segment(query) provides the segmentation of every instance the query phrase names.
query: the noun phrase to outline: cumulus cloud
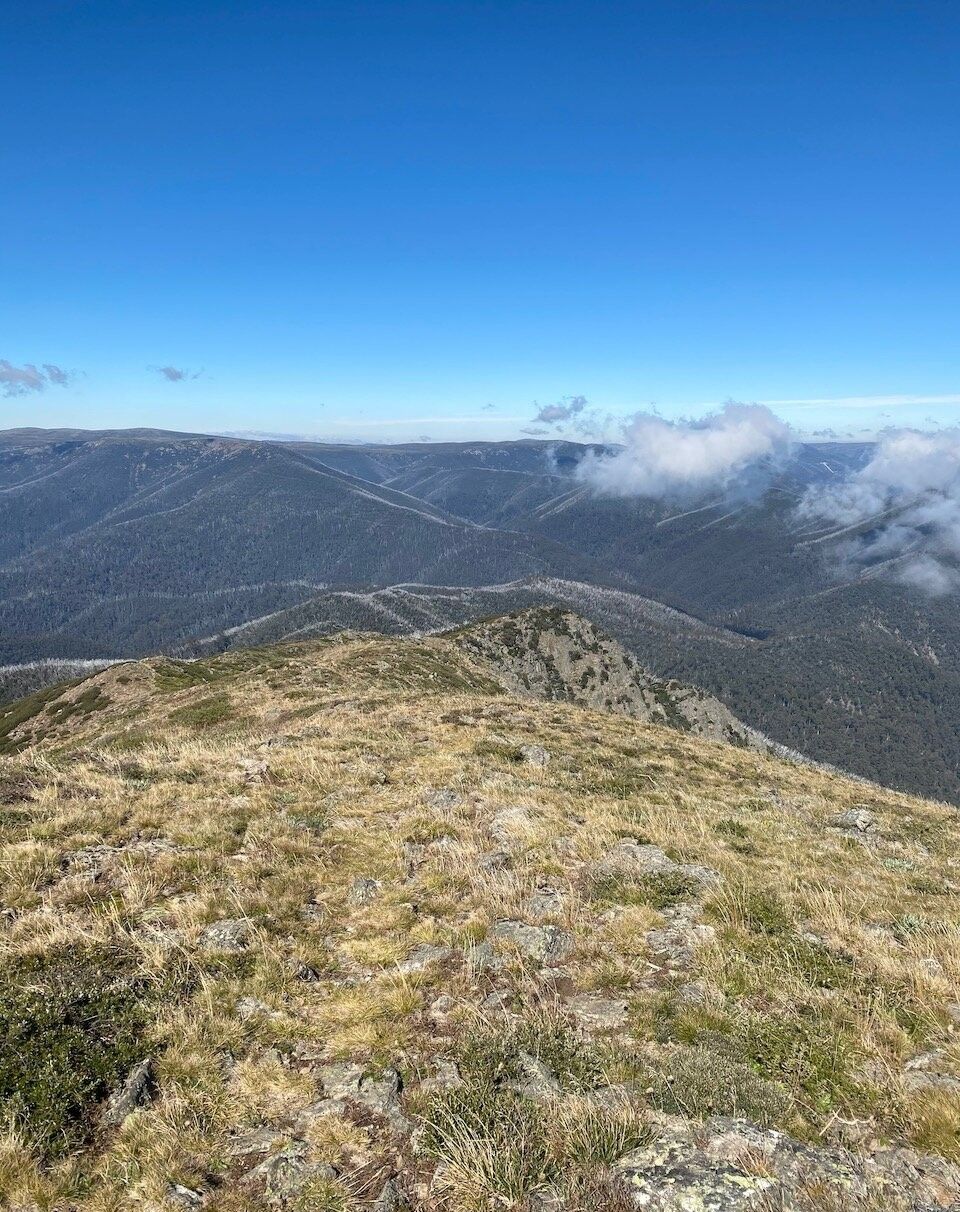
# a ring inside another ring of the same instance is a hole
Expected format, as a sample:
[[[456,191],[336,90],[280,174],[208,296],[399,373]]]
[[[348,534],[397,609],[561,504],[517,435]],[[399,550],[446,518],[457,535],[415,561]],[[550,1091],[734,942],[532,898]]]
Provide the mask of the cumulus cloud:
[[[576,395],[565,397],[556,403],[542,406],[536,405],[538,411],[533,419],[534,423],[559,425],[572,419],[584,411],[588,404],[586,397],[581,395]]]
[[[687,497],[711,491],[735,489],[752,493],[788,455],[792,440],[791,428],[764,406],[728,402],[718,411],[697,419],[670,421],[654,413],[640,412],[623,425],[623,447],[612,452],[591,453],[578,465],[577,476],[602,494],[618,496]]]
[[[809,487],[797,509],[802,520],[862,529],[841,547],[841,560],[854,569],[890,561],[893,572],[902,580],[936,595],[960,587],[960,427],[928,433],[910,429],[887,430],[881,435],[870,461],[839,484]]]
[[[71,380],[71,374],[54,364],[45,363],[39,368],[33,364],[15,365],[5,359],[0,359],[0,394],[9,398],[26,395],[31,393],[44,391],[48,385],[67,386]]]

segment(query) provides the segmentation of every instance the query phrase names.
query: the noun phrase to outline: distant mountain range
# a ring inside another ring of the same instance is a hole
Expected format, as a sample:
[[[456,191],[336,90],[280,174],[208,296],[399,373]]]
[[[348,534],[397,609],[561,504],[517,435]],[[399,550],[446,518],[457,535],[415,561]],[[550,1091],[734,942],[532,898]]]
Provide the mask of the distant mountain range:
[[[0,659],[7,667],[45,659],[107,659],[167,651],[202,653],[353,628],[391,632],[430,631],[538,604],[575,609],[618,637],[653,674],[697,685],[727,704],[736,716],[793,749],[891,785],[960,802],[960,626],[952,597],[930,599],[882,574],[885,566],[864,567],[855,579],[837,579],[834,555],[851,532],[800,524],[793,508],[808,485],[829,482],[861,465],[871,453],[867,444],[804,444],[754,499],[705,499],[683,507],[657,500],[598,497],[572,473],[588,448],[573,443],[523,442],[348,446],[252,441],[141,430],[110,432],[19,430],[0,434]],[[18,692],[29,686],[29,675],[6,675]]]

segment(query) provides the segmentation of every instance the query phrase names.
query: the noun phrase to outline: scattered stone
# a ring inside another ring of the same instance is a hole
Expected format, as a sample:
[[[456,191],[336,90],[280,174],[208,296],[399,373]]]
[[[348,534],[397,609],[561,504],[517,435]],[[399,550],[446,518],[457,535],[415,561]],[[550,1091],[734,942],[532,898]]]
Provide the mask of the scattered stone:
[[[444,946],[437,946],[429,944],[418,944],[410,953],[407,958],[398,965],[399,972],[410,973],[420,971],[432,964],[443,962],[452,958],[453,952],[451,948]]]
[[[531,1193],[528,1200],[529,1212],[563,1212],[566,1206],[559,1191],[553,1187],[545,1187]]]
[[[167,1202],[171,1203],[177,1207],[190,1210],[199,1209],[203,1205],[205,1198],[204,1194],[198,1191],[181,1184],[171,1184],[167,1187]]]
[[[552,1070],[541,1060],[524,1051],[517,1053],[517,1062],[521,1072],[520,1080],[515,1083],[513,1088],[522,1095],[538,1101],[546,1101],[560,1094],[561,1090],[560,1084]]]
[[[206,950],[213,952],[241,952],[247,945],[250,932],[249,923],[244,919],[224,919],[208,926],[200,935],[200,944]]]
[[[240,759],[238,767],[243,782],[249,785],[260,784],[266,780],[269,770],[268,762],[264,759],[252,758]]]
[[[505,966],[503,959],[498,956],[493,946],[489,941],[471,945],[466,949],[465,956],[466,964],[476,973],[501,971]]]
[[[448,1090],[462,1087],[465,1083],[455,1062],[444,1058],[439,1058],[434,1061],[434,1075],[421,1082],[420,1090],[427,1091]]]
[[[695,952],[701,946],[712,941],[716,936],[716,930],[711,926],[697,921],[698,905],[683,904],[663,911],[666,925],[647,931],[644,937],[647,946],[659,963],[673,969],[686,969],[692,964]]]
[[[537,744],[520,746],[520,753],[527,764],[535,767],[542,768],[547,766],[551,760],[551,755],[545,748]]]
[[[134,1066],[121,1086],[110,1096],[101,1121],[104,1125],[114,1127],[120,1126],[135,1109],[149,1101],[152,1072],[152,1058],[145,1058]]]
[[[433,851],[448,851],[457,848],[460,844],[459,839],[449,834],[445,834],[428,843],[427,849]]]
[[[628,1019],[628,1004],[626,1000],[609,998],[590,994],[580,994],[571,999],[567,1004],[567,1010],[588,1030],[605,1031],[623,1027]]]
[[[955,1208],[960,1189],[960,1169],[942,1159],[920,1155],[908,1149],[889,1149],[861,1158],[841,1147],[805,1144],[777,1130],[761,1128],[746,1121],[715,1117],[702,1124],[661,1116],[655,1139],[616,1163],[638,1206],[665,1212],[746,1212],[762,1207],[783,1209],[808,1206],[803,1196],[821,1190],[833,1193],[836,1207],[855,1209],[894,1207],[922,1212]]]
[[[273,1015],[274,1013],[271,1008],[259,998],[252,996],[243,996],[237,1003],[236,1009],[238,1016],[242,1019],[246,1019],[261,1015]]]
[[[613,876],[633,878],[664,874],[678,874],[704,887],[716,884],[720,878],[717,872],[707,867],[695,864],[681,864],[674,861],[660,848],[652,844],[640,843],[631,838],[625,838],[612,848],[607,853],[592,869],[597,876]]]
[[[244,1183],[253,1185],[263,1183],[265,1198],[271,1203],[284,1204],[300,1193],[308,1183],[317,1178],[336,1178],[336,1171],[328,1163],[309,1161],[309,1146],[302,1140],[291,1140],[281,1150],[265,1160],[244,1175]]]
[[[424,796],[424,802],[428,807],[437,811],[447,811],[463,804],[463,797],[449,788],[427,791]]]
[[[501,870],[508,866],[511,860],[511,856],[508,852],[500,850],[486,853],[480,856],[478,866],[483,870],[487,872],[493,872]]]
[[[832,827],[837,829],[862,833],[873,831],[876,827],[876,817],[868,810],[862,807],[855,807],[833,815],[829,818],[827,823]]]
[[[372,1206],[372,1212],[398,1212],[401,1206],[400,1194],[395,1182],[391,1179],[384,1184]]]
[[[320,979],[320,972],[315,968],[293,957],[288,962],[289,969],[295,979],[308,983],[317,983]]]
[[[527,810],[519,806],[508,806],[497,812],[491,819],[488,826],[489,835],[497,845],[508,850],[517,840],[518,834],[522,834],[530,828],[532,822]]]
[[[545,965],[560,963],[570,955],[574,948],[574,939],[570,934],[555,926],[533,926],[514,919],[497,923],[488,934],[491,941],[505,943],[515,948],[524,956]]]
[[[488,1013],[505,1012],[509,1009],[511,1000],[509,994],[499,990],[494,990],[484,998],[481,1004],[481,1009]]]
[[[348,902],[352,905],[363,905],[377,899],[380,894],[382,885],[380,881],[370,877],[357,877],[352,883],[348,895]]]
[[[524,911],[527,916],[537,920],[560,915],[564,907],[564,900],[562,892],[558,889],[547,887],[543,887],[536,890],[524,903]]]
[[[455,1000],[448,994],[441,994],[432,1002],[429,1008],[429,1013],[432,1018],[443,1018],[455,1008],[456,1004]]]
[[[951,1030],[960,1027],[960,1002],[954,1001],[946,1003],[945,1010]]]
[[[960,1091],[960,1078],[946,1067],[949,1063],[941,1050],[933,1050],[916,1055],[905,1063],[904,1086],[910,1092],[939,1091],[954,1093]]]
[[[407,1131],[411,1126],[399,1110],[399,1095],[402,1085],[399,1073],[393,1068],[384,1069],[379,1077],[367,1076],[362,1065],[349,1062],[324,1064],[319,1070],[326,1098],[305,1112],[306,1117],[335,1113],[341,1114],[349,1102],[359,1103],[388,1119],[395,1128]]]

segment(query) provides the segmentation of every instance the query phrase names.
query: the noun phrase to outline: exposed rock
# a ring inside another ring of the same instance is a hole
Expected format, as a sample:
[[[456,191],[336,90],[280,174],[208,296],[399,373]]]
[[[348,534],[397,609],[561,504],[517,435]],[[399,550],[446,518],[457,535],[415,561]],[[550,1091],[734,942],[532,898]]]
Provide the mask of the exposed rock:
[[[243,782],[250,785],[258,784],[264,782],[268,776],[269,766],[267,760],[255,758],[247,758],[239,760],[238,767]]]
[[[536,890],[525,902],[523,908],[525,915],[535,919],[541,919],[560,915],[564,907],[564,898],[562,892],[557,888],[543,887]]]
[[[520,746],[520,753],[527,764],[536,767],[542,768],[547,766],[551,760],[551,754],[542,746],[535,744]]]
[[[855,1212],[873,1212],[880,1207],[915,1212],[951,1207],[960,1193],[960,1170],[944,1162],[897,1149],[865,1159],[841,1149],[807,1145],[775,1130],[760,1128],[745,1121],[716,1118],[701,1124],[666,1118],[655,1140],[620,1160],[618,1168],[630,1187],[638,1207],[667,1212],[742,1212],[759,1207],[785,1209],[808,1207],[794,1198],[800,1192],[820,1188],[832,1192],[837,1206]]]
[[[476,659],[481,660],[510,692],[534,698],[571,702],[649,722],[670,725],[693,734],[759,748],[768,748],[768,741],[739,721],[723,703],[699,690],[652,676],[616,641],[603,634],[591,622],[574,612],[551,607],[537,607],[457,630],[452,637]]]
[[[250,932],[249,923],[244,919],[224,919],[207,926],[200,936],[200,944],[206,950],[214,952],[241,952],[247,945]]]
[[[251,996],[244,996],[238,1000],[236,1008],[238,1016],[242,1019],[274,1014],[270,1006],[257,997]]]
[[[449,788],[427,791],[423,797],[426,805],[437,811],[447,811],[463,804],[463,797]]]
[[[329,1164],[309,1160],[309,1146],[302,1140],[292,1140],[279,1151],[257,1165],[244,1176],[244,1183],[252,1185],[263,1184],[265,1198],[272,1203],[282,1204],[299,1194],[308,1183],[318,1178],[335,1179],[336,1171]]]
[[[515,920],[498,922],[489,933],[490,940],[511,945],[524,956],[545,965],[559,964],[570,955],[574,947],[573,936],[555,926],[534,926]]]
[[[206,1198],[204,1193],[180,1184],[170,1184],[167,1189],[166,1196],[167,1202],[179,1208],[193,1210],[201,1208]]]
[[[502,970],[505,966],[503,959],[498,955],[494,947],[488,940],[468,947],[465,953],[465,960],[468,966],[476,973],[487,972],[496,972]]]
[[[432,1018],[443,1018],[455,1008],[456,1003],[453,997],[448,994],[441,994],[432,1002],[429,1008],[429,1013]]]
[[[384,1184],[372,1205],[372,1212],[398,1212],[401,1206],[401,1198],[396,1183],[391,1179]]]
[[[120,1126],[137,1107],[146,1103],[149,1099],[152,1071],[152,1058],[145,1058],[134,1066],[121,1086],[111,1096],[103,1113],[101,1121],[106,1126]]]
[[[399,1096],[401,1085],[400,1075],[395,1069],[387,1068],[377,1077],[367,1074],[363,1065],[349,1062],[323,1064],[319,1070],[326,1098],[303,1113],[305,1119],[330,1114],[342,1114],[348,1103],[359,1103],[390,1121],[397,1130],[407,1131],[411,1126],[399,1110]]]
[[[376,899],[380,894],[382,885],[380,881],[370,877],[357,877],[352,883],[348,895],[348,902],[352,905],[360,905],[368,903]]]
[[[949,1062],[940,1049],[917,1054],[905,1063],[904,1084],[906,1089],[912,1092],[933,1091],[942,1091],[952,1093],[960,1092],[960,1077],[950,1070]]]
[[[831,827],[843,830],[864,833],[872,831],[876,828],[876,817],[868,810],[862,807],[855,807],[834,815],[828,818],[828,823]]]
[[[434,1072],[432,1076],[424,1080],[419,1087],[424,1091],[433,1091],[459,1088],[465,1085],[455,1061],[443,1058],[437,1058],[434,1062]]]
[[[519,836],[531,827],[531,819],[527,810],[523,807],[514,805],[503,808],[492,817],[487,827],[490,836],[497,845],[506,849],[516,842]]]
[[[567,1003],[567,1009],[585,1029],[600,1031],[616,1029],[625,1025],[628,1019],[628,1004],[626,1000],[610,998],[589,994],[578,994]]]
[[[694,917],[696,907],[682,906],[674,910],[664,912],[667,922],[664,927],[653,929],[645,934],[645,941],[652,954],[670,968],[686,968],[692,963],[695,952],[698,947],[713,940],[717,936],[713,926],[697,922]]]
[[[514,1085],[515,1089],[524,1096],[540,1101],[548,1100],[561,1092],[561,1087],[555,1075],[544,1062],[524,1051],[517,1053],[517,1062],[521,1072],[521,1077]]]
[[[403,973],[410,973],[420,971],[433,964],[440,963],[452,958],[453,952],[451,948],[444,946],[438,946],[424,943],[415,946],[406,959],[398,964],[398,970]]]
[[[594,874],[600,876],[615,876],[639,879],[644,877],[665,874],[678,874],[703,887],[711,886],[719,881],[719,874],[710,868],[695,864],[683,864],[675,862],[660,848],[651,844],[641,843],[631,838],[624,838],[607,852],[593,867]]]

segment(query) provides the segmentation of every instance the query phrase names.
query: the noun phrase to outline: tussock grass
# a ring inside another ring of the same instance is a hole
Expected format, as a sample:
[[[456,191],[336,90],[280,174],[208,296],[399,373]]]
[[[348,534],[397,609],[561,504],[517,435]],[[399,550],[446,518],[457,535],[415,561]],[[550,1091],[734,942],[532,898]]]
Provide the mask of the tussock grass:
[[[957,1158],[960,1100],[948,1090],[911,1095],[902,1078],[907,1059],[936,1048],[956,1073],[960,1060],[946,1009],[960,984],[960,913],[957,898],[960,826],[954,810],[758,754],[571,706],[512,699],[443,639],[401,642],[362,637],[185,663],[148,662],[109,669],[91,679],[108,703],[64,716],[48,738],[0,761],[0,970],[116,946],[128,957],[156,1064],[154,1097],[120,1128],[99,1131],[101,1101],[124,1067],[73,1066],[86,1093],[73,1152],[46,1148],[59,1133],[23,1107],[26,1086],[0,1098],[10,1128],[0,1146],[0,1202],[105,1212],[135,1203],[163,1207],[171,1181],[216,1192],[216,1212],[249,1207],[230,1148],[238,1132],[266,1123],[280,1140],[320,1094],[319,1065],[339,1060],[401,1070],[406,1111],[430,1119],[435,1198],[450,1207],[487,1209],[491,1198],[522,1200],[541,1183],[564,1184],[570,1207],[619,1206],[608,1164],[646,1129],[642,1106],[601,1111],[590,1095],[608,1082],[631,1081],[654,1108],[696,1116],[739,1113],[819,1140],[832,1116],[869,1120],[877,1136]],[[679,862],[704,864],[721,873],[702,910],[717,936],[699,946],[690,972],[655,976],[645,935],[692,895],[683,880],[598,882],[592,866],[625,835],[655,843]],[[461,959],[499,920],[527,920],[530,897],[546,885],[561,893],[553,921],[577,941],[559,994],[542,988],[530,966],[508,960],[495,972]],[[395,1145],[364,1124],[329,1118],[305,1128],[312,1155],[350,1173],[383,1160]],[[626,1033],[600,1048],[561,1008],[570,990],[622,997],[629,1006]],[[557,1073],[563,1096],[550,1113],[508,1091],[521,1048]],[[831,815],[864,802],[878,820],[870,840],[857,843],[826,826]],[[439,1058],[456,1060],[465,1086],[429,1104],[418,1088]],[[250,926],[241,950],[217,955],[203,946],[203,930],[224,918]],[[420,942],[450,948],[452,958],[406,974],[397,968]],[[509,805],[524,813],[495,841],[490,820]],[[552,762],[536,768],[517,756],[529,743],[545,746]],[[496,989],[509,1009],[493,1020],[478,1007]],[[163,972],[183,972],[184,984],[156,998]],[[291,717],[290,694],[309,696],[310,717]],[[379,881],[369,901],[351,895],[358,879]],[[237,1005],[256,997],[269,1011],[241,1018]],[[313,1201],[349,1200],[350,1183]],[[680,995],[687,980],[700,987],[696,1000]],[[209,700],[231,704],[219,719]]]

